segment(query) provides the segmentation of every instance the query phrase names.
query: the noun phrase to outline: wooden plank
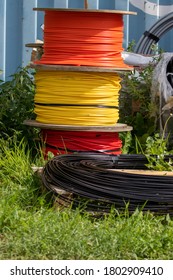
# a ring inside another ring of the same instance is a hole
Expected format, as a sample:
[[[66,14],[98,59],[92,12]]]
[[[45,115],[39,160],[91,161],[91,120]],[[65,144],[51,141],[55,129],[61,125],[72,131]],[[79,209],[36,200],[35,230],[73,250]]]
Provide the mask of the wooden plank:
[[[123,72],[127,71],[128,72],[133,70],[134,69],[133,67],[121,68],[105,67],[83,66],[78,66],[60,65],[56,65],[58,64],[52,65],[40,64],[30,63],[30,67],[33,68],[37,69],[35,70],[48,71],[66,71],[89,72],[95,72],[106,73],[104,72],[111,73]]]
[[[26,120],[25,119],[24,124],[29,126],[36,127],[44,129],[60,130],[67,131],[88,131],[107,132],[114,132],[131,131],[133,128],[130,126],[125,125],[127,124],[122,124],[118,123],[112,126],[82,126],[64,125],[59,125],[42,123],[38,122],[35,120]]]
[[[24,45],[27,47],[35,48],[39,48],[43,47],[44,44],[42,43],[28,43]]]
[[[83,9],[71,9],[55,8],[33,8],[34,11],[53,11],[68,12],[66,11],[71,12],[82,12],[86,13],[84,12],[99,13],[112,13],[116,14],[131,15],[137,15],[137,13],[135,12],[130,11],[114,10],[99,10]]]
[[[107,169],[108,171],[112,171],[126,173],[141,175],[146,175],[163,176],[173,176],[173,171],[163,171],[147,170],[142,170],[126,169]],[[32,168],[34,172],[38,172],[41,173],[43,169],[43,167],[32,167]]]
[[[132,174],[141,175],[152,176],[150,175],[155,176],[173,176],[173,171],[163,171],[147,170],[142,170],[126,169],[107,169],[108,171],[115,172],[127,173]]]

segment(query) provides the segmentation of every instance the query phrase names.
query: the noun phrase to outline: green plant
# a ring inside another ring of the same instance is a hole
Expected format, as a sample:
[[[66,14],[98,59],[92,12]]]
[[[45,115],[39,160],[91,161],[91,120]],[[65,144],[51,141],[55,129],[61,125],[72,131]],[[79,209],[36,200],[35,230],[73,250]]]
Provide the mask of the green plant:
[[[161,56],[159,55],[164,51],[159,49],[157,45],[153,44],[151,47],[153,57],[153,61],[144,67],[134,67],[134,70],[124,73],[122,79],[122,87],[120,93],[120,107],[119,111],[120,115],[119,122],[128,124],[133,127],[132,135],[132,139],[131,146],[129,152],[134,153],[135,151],[135,135],[139,139],[141,146],[145,149],[146,140],[148,136],[153,136],[155,132],[159,130],[158,125],[157,115],[152,113],[158,110],[157,105],[151,101],[151,88],[153,77],[153,72],[156,64],[159,60]],[[135,41],[133,41],[128,45],[127,51],[132,52],[135,45]]]
[[[33,81],[34,73],[33,69],[26,68],[21,68],[18,72],[11,76],[11,80],[6,82],[0,81],[0,137],[13,136],[17,130],[19,141],[24,137],[27,139],[31,139],[33,136],[33,129],[31,130],[30,128],[23,124],[23,121],[29,118],[34,118],[34,100],[35,86]]]
[[[147,165],[148,168],[153,170],[166,171],[173,171],[173,163],[172,159],[169,159],[169,162],[165,161],[165,155],[168,155],[173,152],[168,151],[168,144],[169,134],[166,138],[165,135],[167,125],[169,121],[172,116],[172,114],[171,113],[165,124],[162,135],[161,137],[157,132],[152,138],[151,136],[147,138],[146,143],[146,147],[145,154],[147,158],[149,163]]]
[[[162,135],[158,133],[156,133],[152,136],[148,136],[146,139],[145,147],[145,151],[143,148],[138,138],[135,135],[135,150],[137,154],[141,153],[145,155],[146,156],[148,160],[148,164],[146,164],[147,167],[152,170],[163,171],[173,171],[173,162],[171,158],[170,157],[168,161],[165,161],[165,155],[169,155],[173,153],[172,152],[169,148],[168,142],[169,136],[165,137],[166,127],[169,121],[172,116],[172,113],[167,120],[165,124],[164,129]]]
[[[132,40],[129,44],[127,48],[127,52],[133,52],[134,50],[134,48],[136,44],[135,40]]]
[[[132,140],[132,135],[130,131],[126,132],[123,132],[119,133],[120,139],[121,139],[123,144],[122,145],[122,154],[128,154],[131,146]]]
[[[153,110],[151,103],[151,91],[152,75],[154,66],[150,64],[143,69],[138,69],[128,73],[123,76],[122,84],[122,88],[120,94],[120,117],[119,122],[123,123],[127,123],[133,127],[132,136],[132,141],[131,152],[134,152],[135,142],[135,134],[140,141],[141,145],[144,146],[148,136],[153,135],[156,130],[156,119],[150,114]]]
[[[149,163],[146,165],[149,169],[161,171],[173,171],[173,163],[172,159],[169,159],[169,162],[165,161],[165,155],[168,155],[169,153],[167,150],[167,140],[160,138],[159,134],[156,134],[152,137],[148,137],[146,143],[146,149],[145,154],[147,158]]]

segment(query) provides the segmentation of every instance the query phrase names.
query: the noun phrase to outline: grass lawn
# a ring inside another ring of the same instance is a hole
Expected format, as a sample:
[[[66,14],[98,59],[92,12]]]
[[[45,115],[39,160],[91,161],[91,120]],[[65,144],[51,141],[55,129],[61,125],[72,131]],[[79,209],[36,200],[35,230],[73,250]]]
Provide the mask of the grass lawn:
[[[146,213],[136,210],[134,214],[129,215],[127,208],[124,213],[120,213],[113,208],[111,213],[105,217],[97,218],[92,217],[87,213],[81,213],[79,209],[75,210],[69,209],[59,209],[52,206],[49,202],[50,194],[42,193],[39,180],[33,172],[31,167],[30,154],[26,150],[25,144],[21,143],[18,147],[15,143],[11,149],[7,142],[1,141],[0,156],[0,255],[0,259],[57,259],[86,260],[115,259],[113,260],[128,259],[173,259],[173,220],[169,215],[165,216],[157,216],[150,213]]]

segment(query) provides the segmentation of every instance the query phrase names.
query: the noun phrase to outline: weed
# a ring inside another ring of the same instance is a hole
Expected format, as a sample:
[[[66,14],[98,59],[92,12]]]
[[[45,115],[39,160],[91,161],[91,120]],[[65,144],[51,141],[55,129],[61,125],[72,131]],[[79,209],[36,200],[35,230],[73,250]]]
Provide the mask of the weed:
[[[120,117],[119,122],[123,123],[127,123],[133,127],[132,136],[132,140],[130,150],[131,153],[134,153],[135,147],[135,135],[137,136],[143,148],[145,148],[145,143],[148,136],[153,136],[157,129],[157,125],[156,114],[154,117],[153,113],[156,109],[151,101],[151,89],[153,73],[154,68],[154,64],[150,64],[144,68],[135,68],[134,70],[123,75],[122,83],[122,87],[120,93]],[[156,60],[156,63],[160,58],[159,56]],[[134,43],[129,48],[133,47]]]
[[[138,138],[139,137],[135,137],[135,150],[137,154],[141,153],[145,155],[148,161],[148,164],[146,164],[147,167],[152,170],[163,171],[173,171],[173,162],[171,158],[170,157],[168,161],[165,161],[165,155],[173,154],[171,153],[173,152],[169,150],[168,141],[169,136],[165,137],[165,133],[167,124],[172,115],[170,115],[165,124],[164,130],[163,131],[162,136],[158,133],[156,133],[152,136],[148,136],[146,140],[145,147],[145,151],[143,148]]]
[[[132,136],[131,132],[121,132],[120,134],[119,132],[120,140],[121,138],[123,144],[122,147],[122,154],[128,154],[131,146],[132,140]]]
[[[6,82],[0,81],[0,137],[5,138],[9,136],[13,136],[18,131],[18,135],[19,142],[24,136],[27,141],[32,141],[36,134],[36,130],[28,128],[27,126],[23,124],[23,121],[29,118],[35,118],[34,111],[34,100],[35,86],[33,80],[34,74],[33,70],[27,68],[21,68],[16,74],[12,75],[11,80]]]

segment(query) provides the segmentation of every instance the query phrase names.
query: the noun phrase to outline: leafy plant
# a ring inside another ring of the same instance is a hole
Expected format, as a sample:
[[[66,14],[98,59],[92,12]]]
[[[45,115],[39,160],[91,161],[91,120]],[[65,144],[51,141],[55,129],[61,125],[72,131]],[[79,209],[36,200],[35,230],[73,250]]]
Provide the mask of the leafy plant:
[[[131,146],[132,140],[132,136],[130,131],[126,132],[123,132],[119,133],[120,139],[121,139],[123,143],[122,148],[122,154],[128,154]]]
[[[172,159],[170,159],[167,161],[165,161],[165,155],[168,155],[169,153],[167,150],[167,141],[159,136],[159,134],[155,134],[154,137],[148,137],[146,143],[146,149],[145,154],[147,158],[149,163],[146,165],[149,169],[161,171],[173,171],[173,163]]]
[[[143,150],[143,148],[138,138],[136,136],[135,139],[135,150],[137,154],[140,153],[144,154],[147,158],[148,160],[148,164],[146,164],[147,167],[152,170],[163,171],[173,171],[173,161],[170,157],[168,160],[165,160],[165,155],[169,155],[173,153],[170,151],[168,143],[169,135],[165,138],[166,127],[169,121],[172,116],[172,113],[167,120],[162,134],[156,133],[152,136],[148,136],[146,140],[145,146],[145,150]]]
[[[18,138],[21,139],[24,137],[27,139],[33,138],[33,130],[31,131],[27,126],[23,124],[23,121],[29,118],[34,118],[34,100],[35,86],[33,80],[34,75],[34,71],[26,67],[27,68],[21,68],[18,72],[11,76],[11,80],[6,82],[0,81],[0,137],[6,137],[6,135],[10,136],[14,135],[16,130],[18,133]]]
[[[153,110],[151,103],[151,85],[152,81],[153,65],[149,64],[148,66],[143,69],[138,69],[128,73],[123,76],[122,87],[120,94],[120,117],[119,122],[126,123],[133,127],[132,136],[132,143],[131,152],[134,152],[135,142],[135,134],[140,141],[141,145],[144,146],[146,141],[147,137],[151,135],[152,136],[156,130],[156,119],[150,114]]]
[[[169,121],[172,116],[172,113],[167,120],[165,124],[163,132],[161,137],[157,132],[152,138],[151,136],[147,138],[146,143],[146,149],[145,154],[147,158],[149,163],[147,165],[148,168],[153,170],[164,171],[173,171],[173,162],[171,158],[167,161],[165,161],[165,155],[168,155],[173,152],[168,151],[168,141],[169,135],[165,138],[166,127]]]
[[[136,44],[135,40],[132,40],[129,44],[127,48],[128,53],[129,52],[133,52],[134,50],[134,48]]]

